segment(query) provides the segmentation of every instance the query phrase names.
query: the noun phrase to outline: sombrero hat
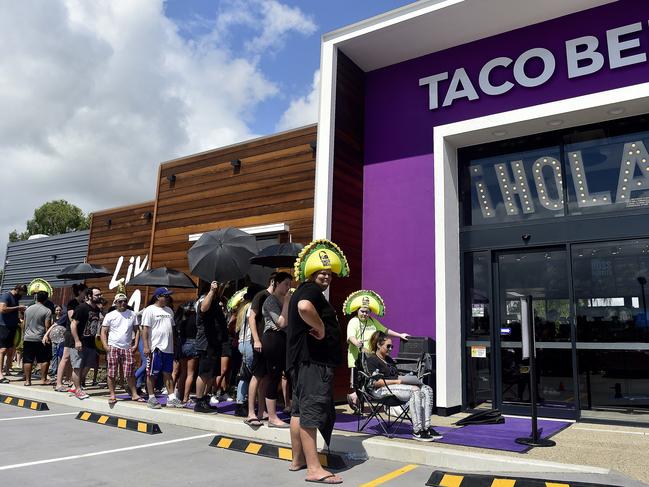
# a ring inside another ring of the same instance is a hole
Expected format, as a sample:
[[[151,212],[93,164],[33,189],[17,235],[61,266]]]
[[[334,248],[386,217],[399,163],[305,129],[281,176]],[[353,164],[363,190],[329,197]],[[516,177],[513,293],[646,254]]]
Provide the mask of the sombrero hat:
[[[360,308],[365,306],[369,308],[372,312],[378,316],[384,316],[385,312],[385,303],[379,294],[370,290],[360,290],[352,293],[348,296],[343,304],[343,312],[348,315],[350,315],[355,312]]]
[[[36,278],[29,284],[28,289],[28,294],[31,295],[43,291],[47,292],[49,296],[52,296],[53,292],[51,285],[45,280],[40,278]]]
[[[296,281],[303,281],[316,272],[323,270],[328,270],[340,277],[344,277],[348,276],[350,271],[348,262],[341,249],[334,243],[326,239],[319,239],[310,243],[302,249],[294,265],[294,276]]]
[[[245,287],[240,290],[234,293],[231,298],[227,302],[226,307],[228,311],[231,311],[239,305],[243,301],[244,297],[247,292],[248,288]]]

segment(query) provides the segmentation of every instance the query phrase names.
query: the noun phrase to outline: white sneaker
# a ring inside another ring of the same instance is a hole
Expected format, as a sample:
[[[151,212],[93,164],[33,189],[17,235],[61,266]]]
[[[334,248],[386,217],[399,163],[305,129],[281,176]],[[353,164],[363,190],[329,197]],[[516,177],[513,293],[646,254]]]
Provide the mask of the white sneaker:
[[[219,397],[219,401],[222,402],[229,402],[233,401],[233,400],[226,392]]]
[[[174,399],[169,399],[166,404],[167,409],[168,408],[183,408],[184,406],[182,402],[177,398],[172,398]]]
[[[220,402],[218,397],[214,395],[210,397],[209,404],[211,406],[217,406],[219,403]]]

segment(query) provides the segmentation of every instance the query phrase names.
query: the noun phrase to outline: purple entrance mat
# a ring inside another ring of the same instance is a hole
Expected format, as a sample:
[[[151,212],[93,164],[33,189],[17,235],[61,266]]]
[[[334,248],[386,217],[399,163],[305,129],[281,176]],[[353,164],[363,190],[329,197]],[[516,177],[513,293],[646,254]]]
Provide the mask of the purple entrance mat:
[[[529,418],[505,417],[505,422],[501,424],[475,425],[460,427],[452,427],[434,426],[435,430],[444,435],[443,439],[434,441],[440,443],[523,453],[531,448],[515,443],[516,438],[530,436],[531,432],[531,422]],[[538,420],[538,426],[541,438],[549,438],[572,424],[566,421]],[[352,415],[337,413],[335,428],[347,431],[357,431],[357,417]],[[393,428],[394,437],[412,439],[412,427],[408,421],[398,427]],[[364,433],[375,434],[383,434],[376,420],[372,420],[364,429]]]
[[[531,422],[529,418],[511,417],[505,417],[505,422],[501,424],[477,425],[472,425],[461,427],[452,427],[434,426],[439,433],[443,434],[445,438],[435,441],[437,443],[449,444],[522,453],[527,452],[531,447],[515,443],[516,438],[530,436],[531,432]],[[571,422],[550,420],[538,420],[538,427],[542,438],[549,438],[572,424]],[[356,432],[358,416],[344,413],[336,413],[335,429],[352,432]],[[393,428],[394,437],[406,439],[412,439],[412,426],[408,421],[398,427]],[[222,414],[233,415],[236,407],[236,402],[221,402],[214,409]],[[376,420],[372,420],[365,428],[363,432],[368,434],[379,435],[383,433]],[[161,405],[166,405],[167,395],[156,396]],[[122,394],[116,397],[123,400],[130,400],[130,395]],[[288,420],[288,416],[281,412],[277,415],[284,420]]]

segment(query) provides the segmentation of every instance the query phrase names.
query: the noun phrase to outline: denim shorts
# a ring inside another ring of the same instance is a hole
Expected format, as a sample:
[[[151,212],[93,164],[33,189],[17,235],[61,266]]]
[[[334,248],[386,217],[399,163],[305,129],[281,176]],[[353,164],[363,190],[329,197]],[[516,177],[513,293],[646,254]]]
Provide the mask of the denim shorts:
[[[186,341],[182,344],[180,358],[196,358],[199,356],[198,352],[195,347],[196,341],[195,339],[186,339]]]

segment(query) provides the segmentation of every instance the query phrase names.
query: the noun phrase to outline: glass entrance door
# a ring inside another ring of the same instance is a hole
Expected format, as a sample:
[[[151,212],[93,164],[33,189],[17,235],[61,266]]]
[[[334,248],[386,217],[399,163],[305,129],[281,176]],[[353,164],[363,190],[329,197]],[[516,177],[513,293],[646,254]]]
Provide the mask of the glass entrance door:
[[[496,399],[503,411],[512,414],[529,414],[530,395],[528,358],[525,331],[523,325],[523,302],[528,295],[533,296],[533,310],[535,329],[539,415],[543,416],[568,418],[577,417],[578,412],[574,360],[574,336],[571,316],[568,255],[564,247],[529,251],[500,252],[495,255],[494,267],[496,298],[496,309],[494,337],[496,352]]]

